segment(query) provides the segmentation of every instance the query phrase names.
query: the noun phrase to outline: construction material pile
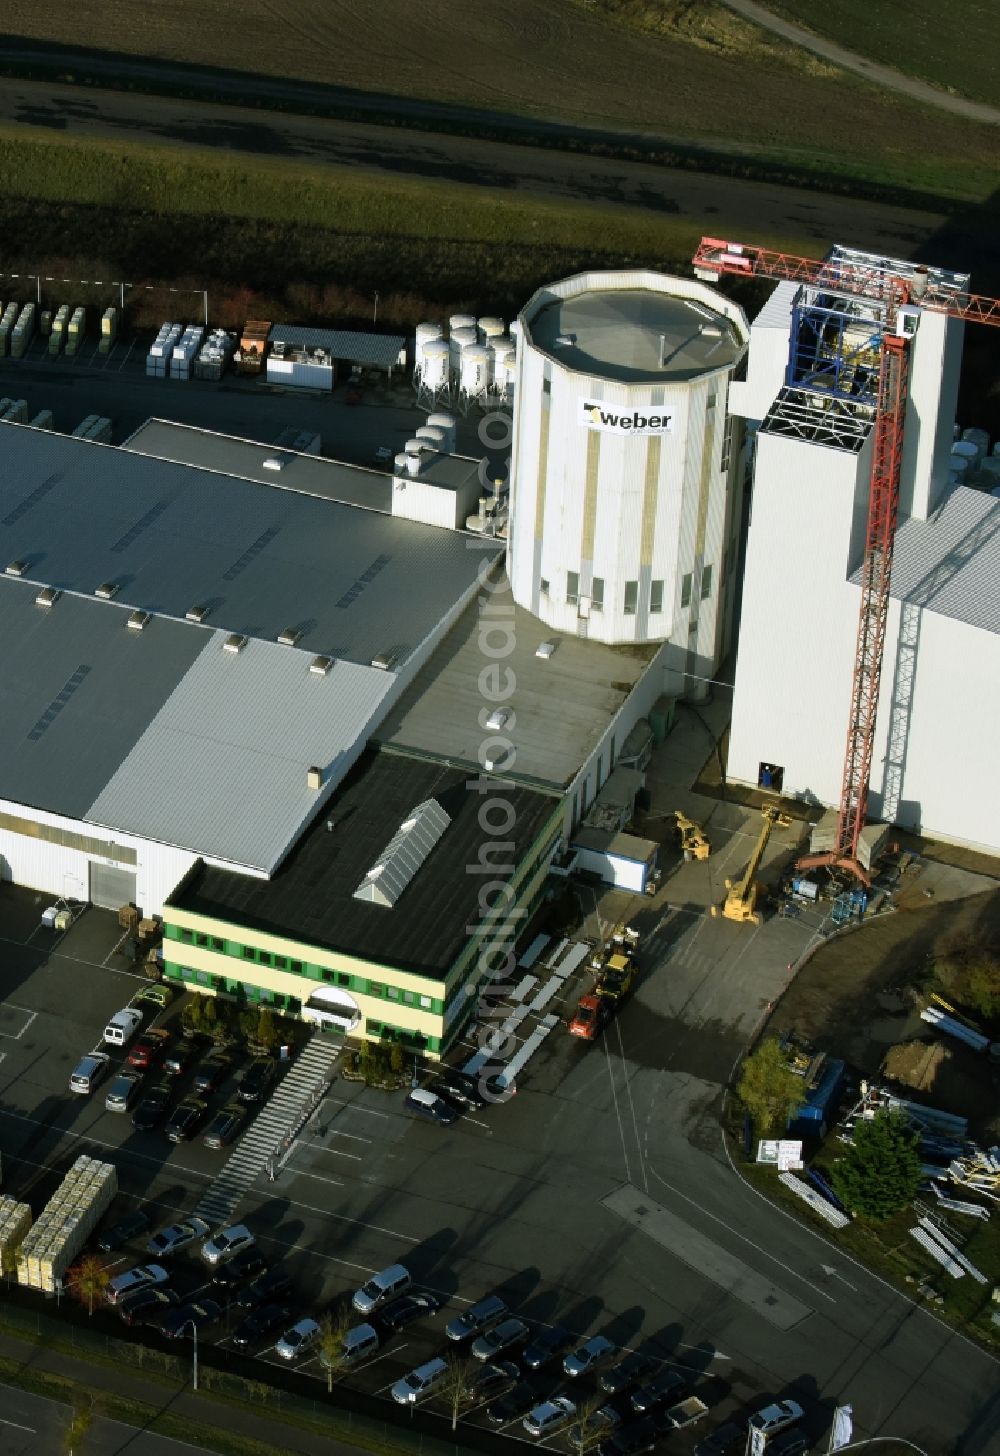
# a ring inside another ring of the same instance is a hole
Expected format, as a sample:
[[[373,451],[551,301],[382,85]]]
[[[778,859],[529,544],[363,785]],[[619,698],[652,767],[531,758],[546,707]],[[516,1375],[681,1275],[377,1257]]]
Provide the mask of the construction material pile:
[[[0,1200],[0,1272],[7,1272],[15,1267],[16,1256],[31,1226],[32,1218],[30,1205],[18,1201],[8,1195],[1,1195]]]
[[[917,1090],[927,1091],[933,1087],[943,1067],[951,1058],[951,1050],[941,1042],[926,1043],[921,1041],[913,1041],[892,1046],[886,1055],[884,1065],[885,1076],[892,1082]]]
[[[115,1166],[83,1155],[77,1159],[36,1222],[27,1233],[17,1252],[17,1277],[20,1284],[50,1293],[55,1291],[66,1270],[80,1252],[117,1192],[117,1180]]]

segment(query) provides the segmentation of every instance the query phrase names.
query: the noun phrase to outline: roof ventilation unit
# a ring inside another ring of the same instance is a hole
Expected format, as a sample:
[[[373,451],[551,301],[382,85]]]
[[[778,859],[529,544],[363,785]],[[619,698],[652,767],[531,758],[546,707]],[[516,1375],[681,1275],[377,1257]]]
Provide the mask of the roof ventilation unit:
[[[52,587],[46,587],[39,591],[35,598],[36,605],[47,608],[50,607],[57,601],[61,594],[59,590]]]
[[[185,616],[186,620],[196,623],[201,623],[208,614],[209,609],[207,605],[195,604],[186,611]]]
[[[263,462],[263,468],[273,472],[280,472],[284,467],[284,463],[281,459],[274,457],[268,457]]]
[[[576,340],[576,335],[567,333],[561,333],[554,338],[554,347],[561,347],[563,348],[572,346]]]
[[[315,676],[324,677],[329,674],[333,665],[333,658],[325,655],[318,655],[311,662],[309,666],[309,672]]]
[[[399,649],[388,649],[375,655],[371,660],[371,666],[384,671],[390,671],[396,666],[400,659],[401,653]]]
[[[510,721],[511,715],[511,709],[504,707],[500,707],[495,709],[490,713],[485,722],[485,727],[490,730],[501,730]]]
[[[151,613],[140,610],[135,610],[129,616],[126,623],[127,628],[132,631],[141,632],[146,626],[150,620]]]
[[[236,633],[232,633],[224,640],[223,647],[223,651],[233,654],[241,653],[247,644],[248,640],[247,636]]]
[[[101,583],[95,590],[95,596],[103,600],[109,600],[113,599],[119,589],[119,583],[112,581]]]
[[[27,569],[28,564],[26,560],[19,559],[11,562],[5,567],[5,574],[12,577],[22,577]]]
[[[311,766],[307,768],[307,787],[312,790],[319,790],[322,785],[322,770],[316,766]]]
[[[280,645],[294,647],[300,639],[303,634],[301,629],[296,627],[288,627],[278,634],[277,641]]]
[[[536,649],[535,654],[536,657],[546,661],[550,659],[556,650],[557,643],[551,640],[547,640],[540,643]]]

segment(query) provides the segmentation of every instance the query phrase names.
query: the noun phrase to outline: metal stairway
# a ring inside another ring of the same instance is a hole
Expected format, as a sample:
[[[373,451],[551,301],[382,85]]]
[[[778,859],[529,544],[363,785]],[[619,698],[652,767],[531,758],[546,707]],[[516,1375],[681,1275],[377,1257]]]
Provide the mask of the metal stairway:
[[[314,1035],[293,1063],[290,1070],[243,1135],[238,1145],[200,1201],[194,1212],[216,1227],[230,1220],[241,1199],[283,1144],[297,1128],[306,1109],[318,1101],[331,1081],[340,1046]]]

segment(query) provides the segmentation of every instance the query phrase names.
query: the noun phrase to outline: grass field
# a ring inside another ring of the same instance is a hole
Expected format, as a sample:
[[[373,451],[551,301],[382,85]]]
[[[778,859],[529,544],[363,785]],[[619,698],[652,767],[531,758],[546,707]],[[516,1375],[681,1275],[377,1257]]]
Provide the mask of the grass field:
[[[91,9],[71,0],[6,0],[0,24],[8,34],[85,46],[100,44],[123,53],[325,83],[353,91],[485,107],[503,113],[574,119],[592,125],[731,147],[738,154],[796,158],[811,169],[940,192],[943,178],[956,195],[983,198],[995,185],[996,130],[925,111],[835,72],[733,20],[716,4],[681,0],[509,0],[505,6],[466,6],[458,24],[453,0],[379,0],[377,7],[347,0],[179,0],[171,6],[137,6],[134,0],[101,0],[101,35],[95,36]]]
[[[169,281],[213,288],[213,321],[236,324],[248,316],[307,317],[315,321],[370,317],[372,295],[378,289],[380,322],[410,328],[421,318],[464,306],[512,315],[540,283],[586,267],[644,265],[685,270],[701,231],[700,221],[634,210],[511,197],[464,185],[394,180],[391,187],[362,174],[261,159],[237,163],[216,153],[60,140],[23,142],[19,134],[0,132],[0,172],[6,183],[4,236],[0,248],[2,271],[62,270],[65,276]],[[805,247],[805,240],[785,237],[763,241]],[[166,300],[153,296],[149,307],[162,309]]]
[[[953,0],[945,7],[940,0],[827,0],[821,7],[812,0],[765,0],[770,9],[861,54],[957,94],[1000,107],[1000,4],[995,0]]]

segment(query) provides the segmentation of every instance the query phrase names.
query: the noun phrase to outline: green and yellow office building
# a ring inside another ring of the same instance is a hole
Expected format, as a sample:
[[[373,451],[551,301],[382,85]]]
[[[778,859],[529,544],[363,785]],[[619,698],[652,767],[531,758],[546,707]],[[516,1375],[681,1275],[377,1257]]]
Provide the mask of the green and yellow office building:
[[[478,777],[440,763],[385,751],[364,756],[272,879],[196,863],[175,890],[164,908],[164,976],[195,990],[273,1009],[312,1022],[327,1034],[397,1042],[432,1059],[445,1055],[460,1037],[475,1008],[477,986],[501,957],[487,954],[523,933],[544,898],[549,861],[562,831],[564,808],[559,797]]]

